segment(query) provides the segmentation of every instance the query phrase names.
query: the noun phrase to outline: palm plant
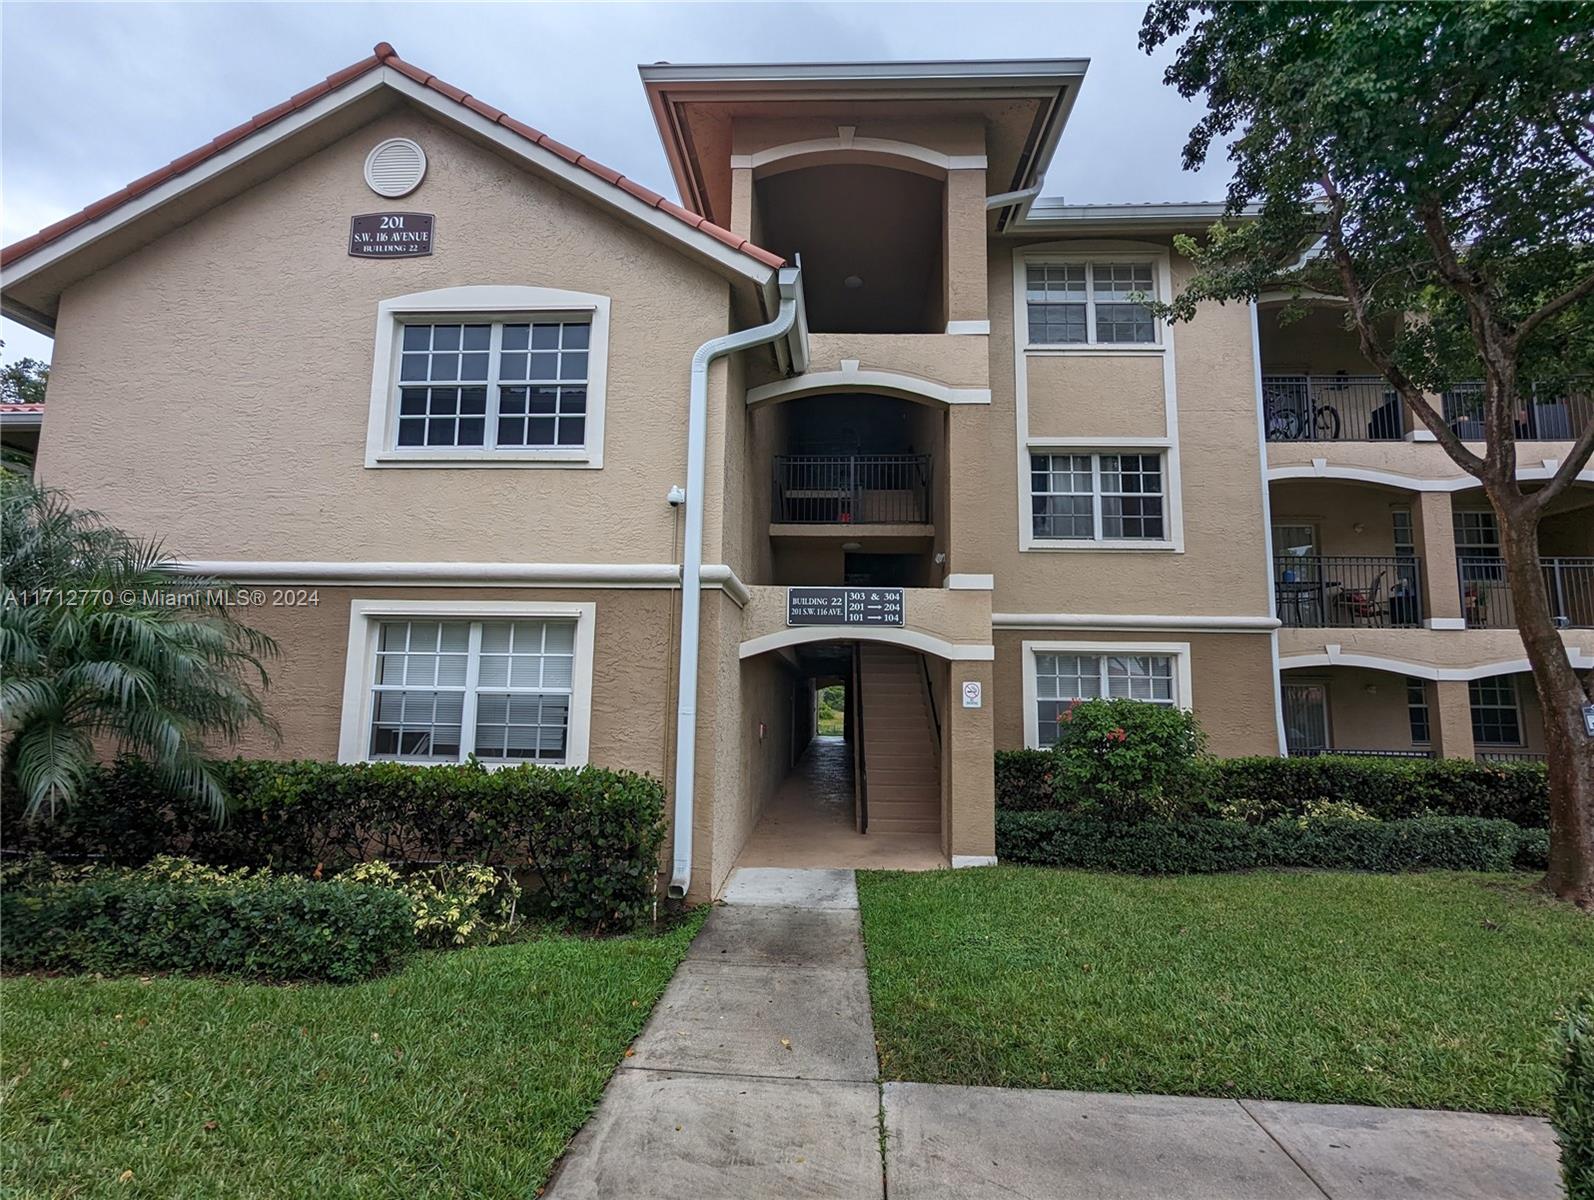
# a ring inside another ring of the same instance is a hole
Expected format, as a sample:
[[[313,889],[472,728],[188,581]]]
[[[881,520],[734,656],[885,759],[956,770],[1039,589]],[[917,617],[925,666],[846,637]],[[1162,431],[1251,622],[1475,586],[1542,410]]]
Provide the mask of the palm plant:
[[[274,729],[257,692],[268,685],[264,662],[278,652],[272,638],[239,622],[224,604],[226,584],[216,579],[175,575],[162,567],[166,557],[159,542],[136,539],[107,524],[98,514],[74,508],[64,495],[9,472],[0,473],[0,727],[5,785],[18,790],[30,818],[55,812],[81,798],[99,753],[112,744],[148,760],[169,790],[208,805],[218,821],[225,817],[225,797],[204,748],[207,742],[233,742],[254,724]]]

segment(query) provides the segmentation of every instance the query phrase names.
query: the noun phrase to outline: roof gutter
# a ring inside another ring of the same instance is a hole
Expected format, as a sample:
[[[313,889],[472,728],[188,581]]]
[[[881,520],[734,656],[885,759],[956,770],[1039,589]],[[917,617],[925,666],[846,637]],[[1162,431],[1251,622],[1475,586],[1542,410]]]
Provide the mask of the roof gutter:
[[[672,898],[683,898],[689,887],[692,866],[700,622],[701,612],[708,371],[713,361],[731,353],[781,340],[797,325],[802,307],[801,273],[798,268],[781,268],[778,280],[778,312],[767,324],[706,341],[692,356],[690,381],[685,514],[686,524],[682,565],[682,592],[674,785],[672,874],[667,893]]]

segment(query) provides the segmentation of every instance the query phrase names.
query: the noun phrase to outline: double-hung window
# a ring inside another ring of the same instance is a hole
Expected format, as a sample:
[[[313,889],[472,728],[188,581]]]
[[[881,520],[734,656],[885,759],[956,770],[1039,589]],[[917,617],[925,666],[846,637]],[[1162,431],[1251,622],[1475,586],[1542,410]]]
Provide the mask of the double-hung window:
[[[1033,262],[1026,265],[1026,291],[1029,345],[1036,346],[1061,345],[1156,345],[1157,322],[1145,301],[1154,298],[1156,285],[1155,266],[1150,261],[1093,261]]]
[[[1518,746],[1522,744],[1517,692],[1514,678],[1508,674],[1469,680],[1469,697],[1474,740],[1477,745],[1506,746]]]
[[[1037,741],[1042,748],[1056,743],[1059,722],[1075,701],[1098,698],[1127,698],[1165,706],[1176,705],[1177,665],[1173,655],[1151,654],[1106,654],[1035,652],[1034,667]]]
[[[468,285],[390,298],[379,303],[365,462],[368,467],[527,467],[602,468],[610,300],[601,295],[519,285]]]
[[[484,761],[562,764],[570,761],[571,716],[575,679],[577,621],[570,619],[520,620],[384,619],[377,625],[367,755],[372,758],[435,762],[463,761],[473,755]]]
[[[1033,538],[1040,540],[1083,542],[1096,541],[1165,541],[1167,536],[1163,458],[1162,453],[1092,454],[1047,452],[1031,454],[1031,517]]]
[[[449,322],[407,321],[403,324],[398,383],[397,448],[568,449],[586,445],[590,323],[585,320]]]

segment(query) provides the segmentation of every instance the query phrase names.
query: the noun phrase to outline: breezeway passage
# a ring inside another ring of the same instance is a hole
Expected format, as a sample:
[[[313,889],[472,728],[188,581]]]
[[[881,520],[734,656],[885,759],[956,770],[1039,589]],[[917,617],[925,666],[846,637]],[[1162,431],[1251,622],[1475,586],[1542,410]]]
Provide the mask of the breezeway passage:
[[[1391,1195],[1413,1200],[1551,1200],[1560,1194],[1553,1137],[1540,1119],[1361,1107],[879,1082],[853,871],[746,869],[738,870],[585,1130],[575,1139],[547,1194],[557,1200],[605,1197],[843,1197],[939,1200],[1020,1195],[1078,1200],[1345,1200]]]

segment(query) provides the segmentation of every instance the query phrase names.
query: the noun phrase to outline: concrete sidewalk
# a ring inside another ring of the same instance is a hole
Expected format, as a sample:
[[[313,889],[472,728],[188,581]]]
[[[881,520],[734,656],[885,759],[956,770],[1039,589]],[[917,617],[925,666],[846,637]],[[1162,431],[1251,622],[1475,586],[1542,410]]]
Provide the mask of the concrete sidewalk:
[[[546,1195],[557,1200],[621,1197],[721,1200],[800,1197],[936,1200],[1022,1197],[1103,1200],[1560,1200],[1557,1149],[1546,1122],[1529,1118],[1343,1106],[878,1082],[873,1031],[852,871],[739,870],[588,1124],[574,1140]]]

